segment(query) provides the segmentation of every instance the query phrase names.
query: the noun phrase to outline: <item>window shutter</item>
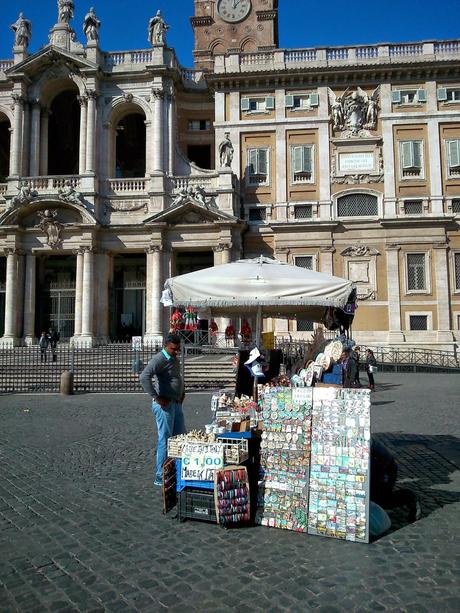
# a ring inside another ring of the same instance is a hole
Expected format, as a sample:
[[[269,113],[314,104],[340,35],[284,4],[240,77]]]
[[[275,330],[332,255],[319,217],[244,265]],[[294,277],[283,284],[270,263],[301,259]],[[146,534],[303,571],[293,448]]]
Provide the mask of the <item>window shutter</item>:
[[[293,170],[294,174],[299,173],[301,173],[303,169],[302,159],[303,147],[299,146],[296,146],[292,148],[292,162]]]
[[[413,156],[412,141],[406,141],[401,143],[401,163],[403,169],[409,169],[413,167]]]
[[[315,107],[319,106],[319,97],[318,93],[312,93],[310,96],[310,106]]]
[[[311,173],[312,171],[312,147],[310,146],[307,146],[303,147],[303,171],[307,173]]]
[[[257,174],[262,175],[268,175],[268,149],[259,149],[257,150],[258,154],[258,170]]]
[[[437,100],[440,101],[447,101],[447,89],[445,88],[438,88],[437,91]]]
[[[397,104],[401,103],[401,92],[398,90],[394,90],[391,95],[392,99],[392,102]]]
[[[275,107],[275,100],[273,96],[270,96],[265,98],[265,108],[268,110],[273,110]]]
[[[249,175],[253,175],[257,174],[257,151],[256,149],[252,149],[248,151],[248,163]]]
[[[241,101],[241,110],[244,111],[249,111],[250,107],[250,103],[249,98],[242,98]]]
[[[448,160],[449,168],[455,168],[460,166],[460,140],[453,140],[448,142]]]
[[[421,170],[422,164],[422,143],[418,141],[413,141],[412,143],[413,155],[413,167],[416,168],[420,168]]]
[[[294,105],[294,96],[290,95],[286,95],[285,100],[285,107],[288,108],[292,108]]]
[[[426,97],[426,90],[424,89],[418,89],[416,93],[418,102],[426,102],[427,98]]]

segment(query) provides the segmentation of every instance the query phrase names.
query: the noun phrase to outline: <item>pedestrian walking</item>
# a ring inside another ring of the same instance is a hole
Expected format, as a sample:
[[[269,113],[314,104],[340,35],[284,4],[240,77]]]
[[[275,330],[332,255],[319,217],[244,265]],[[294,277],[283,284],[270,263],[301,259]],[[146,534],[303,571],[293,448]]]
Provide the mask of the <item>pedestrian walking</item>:
[[[58,331],[51,327],[48,332],[48,338],[49,344],[51,348],[52,357],[52,361],[55,362],[57,361],[57,343],[58,343],[60,339],[60,335]]]
[[[49,342],[48,336],[47,335],[45,331],[42,331],[39,341],[40,355],[40,360],[43,364],[47,362],[47,350]]]
[[[360,348],[359,346],[355,346],[352,351],[352,355],[356,362],[356,376],[354,381],[352,382],[354,387],[360,388],[363,386],[362,385],[360,381]]]
[[[184,395],[184,386],[181,375],[180,362],[178,358],[181,344],[181,337],[175,333],[171,333],[166,337],[163,349],[150,360],[140,376],[140,382],[144,390],[152,399],[152,411],[156,421],[158,436],[156,456],[156,470],[154,484],[162,486],[162,473],[163,465],[167,458],[167,442],[170,437],[185,433],[185,424],[182,406]]]
[[[369,382],[369,387],[373,392],[375,389],[374,373],[377,365],[377,362],[373,352],[371,349],[368,349],[366,353],[366,370]]]

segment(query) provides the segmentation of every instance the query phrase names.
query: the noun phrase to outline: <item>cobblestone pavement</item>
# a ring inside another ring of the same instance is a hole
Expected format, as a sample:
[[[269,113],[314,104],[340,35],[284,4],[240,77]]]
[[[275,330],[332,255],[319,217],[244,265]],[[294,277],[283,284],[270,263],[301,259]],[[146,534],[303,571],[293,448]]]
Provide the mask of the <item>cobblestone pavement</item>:
[[[226,532],[213,524],[190,521],[183,523],[161,513],[160,490],[152,485],[154,432],[146,395],[28,396],[0,396],[0,611],[227,611],[373,611],[460,611],[458,591],[458,549],[457,529],[460,506],[459,435],[459,378],[455,375],[414,375],[380,374],[379,389],[374,395],[373,429],[400,460],[403,486],[415,489],[422,498],[423,519],[408,525],[406,510],[392,511],[394,526],[389,534],[367,546],[260,527]],[[209,417],[209,394],[189,394],[186,404],[188,427],[202,426]]]

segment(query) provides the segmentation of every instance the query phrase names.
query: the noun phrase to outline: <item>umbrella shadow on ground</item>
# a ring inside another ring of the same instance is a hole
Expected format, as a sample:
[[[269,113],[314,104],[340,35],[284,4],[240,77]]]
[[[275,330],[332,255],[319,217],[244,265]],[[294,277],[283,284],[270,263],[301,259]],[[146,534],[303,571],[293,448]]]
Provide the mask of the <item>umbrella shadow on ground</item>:
[[[372,402],[372,406],[380,406],[390,404],[392,404],[396,402],[393,400],[389,401],[382,401]]]
[[[396,531],[415,521],[413,517],[415,511],[414,502],[417,497],[420,503],[421,519],[428,516],[433,512],[447,505],[460,501],[460,439],[449,435],[418,435],[397,432],[393,433],[378,433],[373,436],[391,452],[398,464],[398,475],[394,491],[395,495],[388,503],[382,505],[389,514],[392,524],[386,535]]]

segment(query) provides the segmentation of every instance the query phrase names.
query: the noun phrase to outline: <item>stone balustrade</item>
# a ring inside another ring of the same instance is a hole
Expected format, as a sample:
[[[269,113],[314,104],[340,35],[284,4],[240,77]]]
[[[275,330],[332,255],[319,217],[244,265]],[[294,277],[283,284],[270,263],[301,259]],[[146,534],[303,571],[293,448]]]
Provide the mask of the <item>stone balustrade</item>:
[[[218,185],[219,175],[217,174],[210,176],[203,176],[199,175],[189,176],[181,176],[171,177],[171,186],[170,188],[172,193],[178,192],[189,187],[193,187],[202,186],[207,192],[211,192],[215,191]]]
[[[215,62],[215,73],[251,72],[281,70],[303,67],[322,67],[346,65],[373,64],[389,64],[413,62],[432,60],[441,61],[445,59],[460,58],[460,40],[455,40],[414,43],[367,45],[345,47],[337,47],[279,50],[249,53],[230,53],[226,55],[217,55]]]
[[[14,65],[14,61],[12,60],[0,60],[0,72],[4,72],[10,68]]]
[[[0,183],[0,197],[4,197],[6,195],[8,187],[8,184],[6,183]]]
[[[59,176],[50,176],[28,177],[23,177],[21,180],[27,181],[31,190],[39,192],[56,192],[57,190],[65,188],[68,180],[73,188],[79,188],[81,180],[79,175]]]
[[[111,193],[118,194],[122,195],[126,193],[145,193],[147,186],[147,179],[143,178],[128,178],[124,179],[108,179],[107,182],[108,191]]]
[[[138,50],[114,52],[109,52],[105,54],[105,63],[107,67],[123,66],[130,65],[148,64],[152,62],[153,56],[153,49],[145,49],[143,50]]]

